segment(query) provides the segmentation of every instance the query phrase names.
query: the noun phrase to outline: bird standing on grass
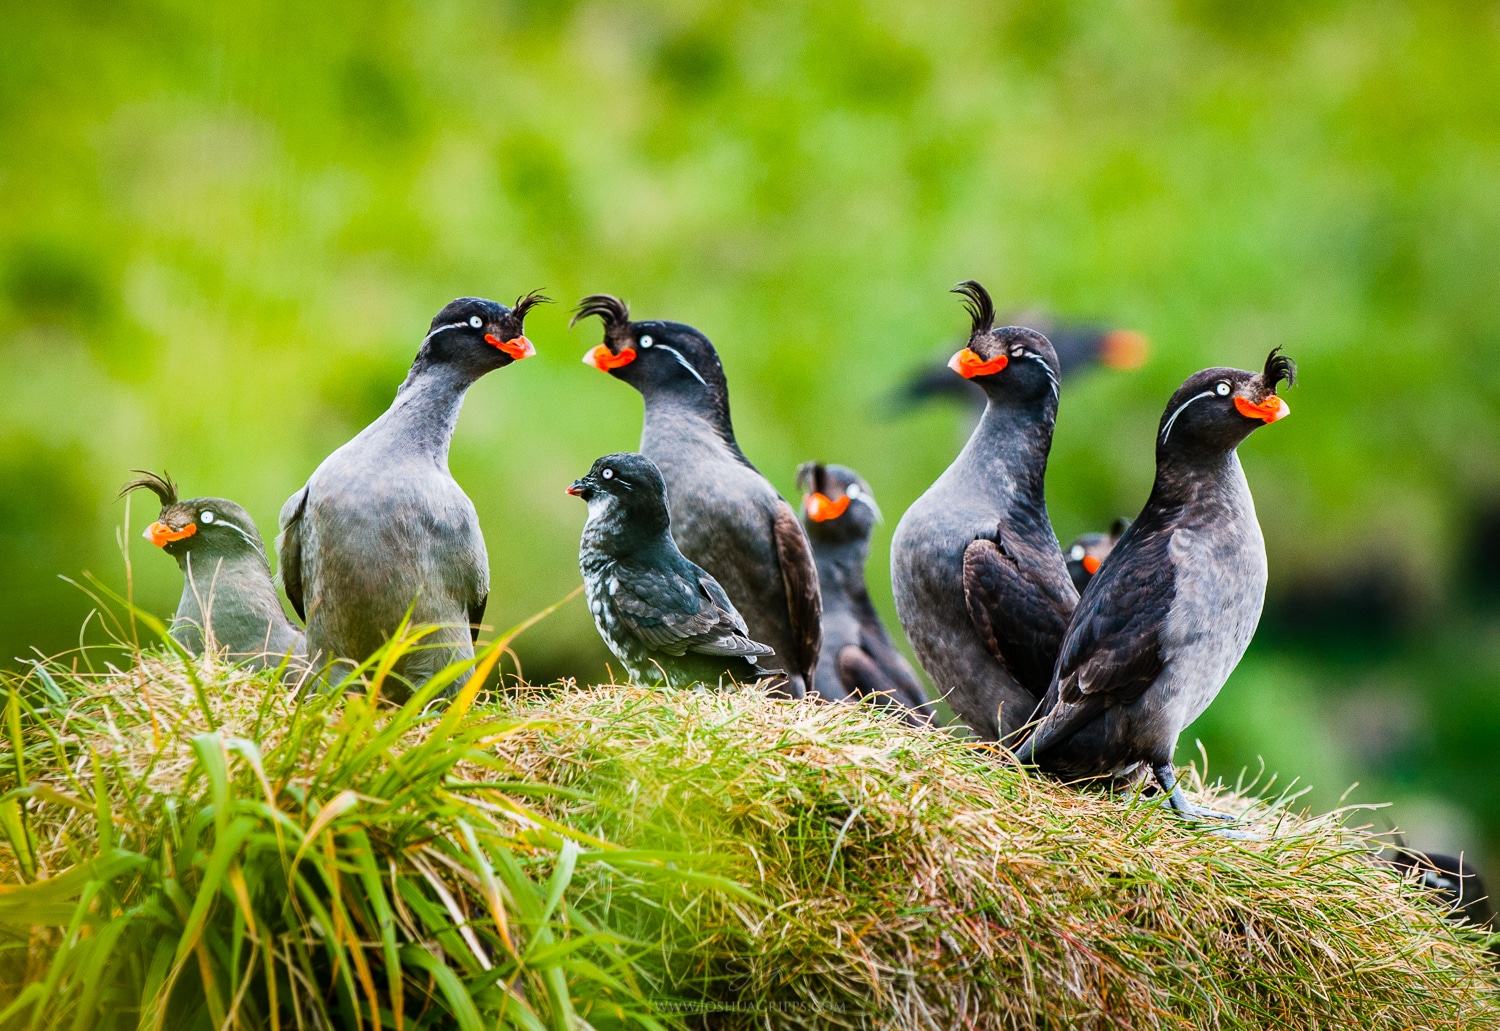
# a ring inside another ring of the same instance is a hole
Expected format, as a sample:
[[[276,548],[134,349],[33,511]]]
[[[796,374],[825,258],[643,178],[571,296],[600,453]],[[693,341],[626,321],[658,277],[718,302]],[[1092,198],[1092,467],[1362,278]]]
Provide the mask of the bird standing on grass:
[[[1025,724],[1046,686],[1077,597],[1047,513],[1043,483],[1058,405],[1058,363],[1050,342],[1038,333],[1015,327],[995,329],[991,298],[979,284],[966,281],[953,291],[964,295],[972,322],[969,344],[949,362],[956,374],[980,384],[988,399],[985,413],[960,455],[903,516],[892,543],[892,576],[898,614],[920,662],[941,695],[975,734],[988,741],[1005,739]]]
[[[1109,556],[1131,522],[1128,518],[1121,517],[1115,520],[1107,533],[1091,533],[1082,535],[1074,540],[1065,551],[1068,572],[1080,596],[1089,582]]]
[[[1069,779],[1128,776],[1146,763],[1175,808],[1188,816],[1223,815],[1189,804],[1177,786],[1172,761],[1178,736],[1210,704],[1241,658],[1257,627],[1268,579],[1265,548],[1253,501],[1235,449],[1254,429],[1285,417],[1290,409],[1275,393],[1279,382],[1294,382],[1295,365],[1275,348],[1260,373],[1228,368],[1207,369],[1190,377],[1170,399],[1157,432],[1155,482],[1146,505],[1087,588],[1071,622],[1035,728],[1017,751],[1018,757]]]
[[[206,647],[225,648],[230,658],[257,669],[274,668],[287,661],[290,668],[302,669],[306,645],[303,633],[288,620],[275,589],[267,556],[256,524],[241,506],[224,498],[179,499],[177,487],[170,477],[136,469],[142,476],[125,484],[119,496],[144,488],[155,494],[162,504],[157,520],[147,527],[143,536],[175,559],[184,574],[184,587],[170,634],[190,654],[202,654]]]
[[[510,308],[479,298],[458,298],[438,312],[390,409],[326,459],[282,509],[279,547],[286,594],[307,623],[308,649],[315,662],[363,661],[384,643],[411,609],[413,624],[438,627],[396,665],[395,672],[415,687],[451,662],[470,659],[490,589],[487,553],[474,506],[448,470],[449,446],[467,389],[484,375],[535,354],[522,329],[527,311],[547,299],[531,292]]]
[[[810,687],[818,660],[821,636],[821,605],[817,574],[809,543],[793,509],[739,449],[731,423],[727,385],[718,354],[707,338],[690,326],[669,321],[632,321],[624,301],[602,294],[583,298],[572,322],[596,315],[604,325],[604,342],[586,353],[583,362],[635,387],[645,399],[641,450],[659,469],[665,481],[674,537],[683,554],[717,579],[744,617],[752,638],[775,649],[774,665],[788,673],[786,691],[801,698]]]
[[[685,558],[673,539],[664,480],[654,463],[638,453],[617,453],[598,458],[588,474],[567,488],[567,493],[585,499],[589,514],[581,538],[580,563],[588,603],[599,633],[636,682],[646,684],[664,680],[673,688],[764,679],[772,675],[757,664],[757,658],[771,655],[772,649],[749,638],[745,623],[719,583],[701,567]]]
[[[817,566],[823,613],[821,654],[813,685],[821,696],[832,701],[852,696],[899,708],[911,723],[926,724],[930,718],[930,705],[917,676],[893,643],[870,599],[865,576],[871,533],[880,513],[868,484],[851,469],[844,466],[807,462],[798,469],[798,484],[803,493],[803,519]]]

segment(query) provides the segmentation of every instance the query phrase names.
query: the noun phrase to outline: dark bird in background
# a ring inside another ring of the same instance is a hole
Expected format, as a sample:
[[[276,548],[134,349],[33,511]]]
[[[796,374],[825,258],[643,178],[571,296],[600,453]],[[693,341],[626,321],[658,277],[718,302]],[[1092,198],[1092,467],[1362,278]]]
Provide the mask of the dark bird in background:
[[[1047,686],[1077,596],[1045,506],[1044,477],[1058,406],[1058,361],[1049,340],[1032,330],[1014,327],[995,329],[992,301],[979,283],[965,282],[954,290],[963,295],[973,323],[968,345],[952,357],[950,368],[981,386],[988,399],[984,415],[960,455],[903,516],[892,543],[892,578],[899,617],[919,660],[940,694],[978,737],[993,741],[1008,737],[1026,723]]]
[[[774,666],[788,672],[786,690],[800,698],[811,685],[821,646],[821,604],[817,574],[809,543],[794,510],[740,451],[731,424],[727,384],[717,351],[706,337],[691,326],[667,321],[631,321],[626,303],[603,293],[583,298],[572,322],[596,315],[604,326],[604,342],[586,353],[583,362],[635,387],[645,399],[641,452],[657,466],[665,480],[673,534],[684,555],[704,568],[721,584],[745,619],[751,638],[769,645],[775,652]]]
[[[757,664],[757,658],[771,655],[772,649],[751,639],[744,622],[720,584],[701,567],[685,558],[672,537],[665,483],[656,465],[639,453],[615,453],[596,460],[588,474],[572,484],[566,491],[587,501],[589,514],[581,537],[580,566],[590,609],[598,632],[637,683],[648,684],[665,680],[671,687],[720,686],[725,680],[747,682],[773,676]]]
[[[823,630],[821,653],[814,683],[817,693],[830,701],[853,697],[899,707],[910,722],[923,725],[931,719],[930,705],[918,677],[894,645],[869,596],[865,574],[871,535],[880,513],[869,485],[852,468],[809,462],[799,467],[797,481],[803,495],[803,518],[817,567],[822,600]]]
[[[1492,904],[1480,875],[1464,858],[1434,853],[1425,853],[1399,846],[1388,856],[1381,857],[1403,878],[1410,879],[1433,892],[1432,899],[1449,919],[1457,923],[1466,923],[1485,930],[1491,927],[1494,913]]]
[[[487,553],[474,506],[448,470],[449,445],[467,389],[483,375],[535,354],[522,329],[526,312],[546,299],[533,292],[519,299],[512,309],[482,298],[455,299],[437,314],[390,409],[326,459],[282,509],[279,547],[285,592],[307,625],[308,652],[318,664],[339,660],[363,661],[394,633],[410,608],[413,624],[438,627],[394,669],[412,685],[419,685],[448,663],[470,659],[490,589]]]
[[[1084,534],[1074,540],[1065,550],[1068,572],[1080,596],[1089,582],[1112,552],[1121,537],[1131,524],[1131,519],[1122,517],[1115,520],[1108,532]]]
[[[1265,545],[1236,448],[1254,429],[1287,416],[1290,408],[1275,394],[1279,382],[1293,383],[1296,367],[1277,348],[1268,355],[1262,373],[1215,367],[1192,375],[1170,399],[1157,432],[1155,482],[1145,506],[1088,587],[1074,614],[1035,728],[1016,754],[1068,779],[1129,776],[1146,763],[1175,808],[1187,815],[1219,815],[1189,804],[1177,787],[1172,762],[1178,736],[1211,702],[1243,656],[1259,622],[1267,581]]]
[[[1066,379],[1099,365],[1118,370],[1131,370],[1145,363],[1149,349],[1147,338],[1139,332],[1084,323],[1065,323],[1034,313],[1021,313],[1011,319],[1012,324],[1031,329],[1047,337],[1052,344],[1058,360],[1058,377]],[[896,405],[899,411],[910,410],[934,399],[953,398],[970,403],[979,411],[985,406],[986,395],[968,382],[951,375],[945,364],[935,361],[911,372],[896,394]]]
[[[147,527],[143,536],[175,559],[184,575],[184,589],[169,633],[190,654],[202,654],[208,645],[226,650],[230,659],[257,669],[275,668],[288,661],[290,670],[304,668],[305,635],[288,620],[273,583],[271,571],[259,531],[248,513],[239,504],[220,498],[179,499],[176,485],[168,476],[135,469],[142,476],[123,485],[119,497],[143,488],[155,494],[162,504],[157,520]]]

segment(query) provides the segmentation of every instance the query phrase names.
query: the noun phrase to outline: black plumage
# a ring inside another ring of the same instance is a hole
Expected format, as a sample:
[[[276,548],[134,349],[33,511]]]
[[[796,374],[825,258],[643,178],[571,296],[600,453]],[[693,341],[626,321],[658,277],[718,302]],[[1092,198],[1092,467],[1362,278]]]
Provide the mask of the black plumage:
[[[654,463],[638,453],[616,453],[597,459],[589,473],[569,486],[568,493],[585,499],[589,510],[580,545],[580,565],[589,606],[600,635],[637,683],[667,682],[674,687],[756,681],[773,676],[757,664],[757,658],[771,655],[772,649],[749,638],[745,623],[719,583],[701,567],[685,558],[672,537],[664,479]]]
[[[135,469],[142,476],[123,485],[120,496],[143,488],[156,495],[162,505],[157,520],[147,527],[143,536],[175,559],[184,575],[184,588],[169,633],[191,654],[202,654],[206,648],[223,649],[230,659],[257,669],[274,668],[286,662],[289,670],[299,671],[305,667],[305,641],[303,633],[288,620],[275,589],[266,552],[256,524],[242,507],[228,499],[207,497],[179,499],[177,487],[170,477]]]
[[[435,318],[389,410],[327,458],[282,509],[280,547],[284,587],[297,612],[306,619],[309,655],[319,662],[365,660],[395,632],[410,610],[413,624],[436,628],[392,670],[409,685],[419,685],[450,662],[470,659],[490,590],[487,552],[474,506],[448,470],[449,445],[467,389],[481,377],[535,353],[522,328],[527,310],[546,299],[532,292],[510,307],[480,298],[460,298],[446,305]]]
[[[1081,596],[1088,583],[1107,559],[1131,522],[1128,518],[1121,517],[1115,520],[1107,533],[1090,533],[1079,536],[1065,550],[1068,573]]]
[[[975,282],[959,286],[971,315],[970,343],[950,360],[952,370],[982,386],[987,398],[985,414],[958,458],[902,517],[892,543],[892,577],[899,617],[920,662],[940,694],[976,735],[989,741],[1007,738],[1026,722],[1045,688],[1077,597],[1047,513],[1043,483],[1058,404],[1058,361],[1047,338],[1033,331],[1015,327],[995,329],[988,294]]]
[[[1288,407],[1275,393],[1278,382],[1294,378],[1294,366],[1278,351],[1271,352],[1261,373],[1217,367],[1191,376],[1170,400],[1157,431],[1157,476],[1146,505],[1085,591],[1071,622],[1035,728],[1017,755],[1070,779],[1129,776],[1146,763],[1178,809],[1189,814],[1202,812],[1186,802],[1176,785],[1172,759],[1179,733],[1207,707],[1237,664],[1254,633],[1262,607],[1267,578],[1264,543],[1236,448],[1255,428],[1287,415]]]
[[[803,519],[817,566],[822,600],[823,626],[821,654],[813,685],[820,696],[833,701],[851,696],[897,707],[911,723],[926,724],[931,718],[931,706],[915,672],[893,643],[869,596],[865,573],[871,534],[880,514],[869,485],[850,468],[811,462],[798,468],[798,484],[803,494]]]
[[[645,402],[640,451],[659,468],[667,487],[673,534],[684,555],[716,577],[745,619],[752,638],[774,648],[775,659],[767,662],[788,672],[786,690],[800,698],[811,684],[818,659],[821,636],[821,603],[816,568],[806,536],[792,508],[740,450],[731,424],[727,383],[718,354],[708,339],[691,326],[667,321],[631,321],[628,308],[619,298],[601,294],[583,299],[573,321],[598,316],[604,325],[604,342],[586,353],[584,362],[638,389]]]

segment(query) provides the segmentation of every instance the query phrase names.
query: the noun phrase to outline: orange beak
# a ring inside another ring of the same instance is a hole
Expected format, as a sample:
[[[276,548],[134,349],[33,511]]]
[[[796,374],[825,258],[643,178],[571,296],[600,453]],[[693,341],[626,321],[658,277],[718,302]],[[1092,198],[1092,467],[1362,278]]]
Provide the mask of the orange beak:
[[[535,348],[525,336],[519,336],[509,340],[502,341],[493,334],[486,334],[485,340],[518,361],[535,355]]]
[[[1101,561],[1096,557],[1092,555],[1086,555],[1082,560],[1082,565],[1090,576],[1096,574],[1101,565]]]
[[[1141,333],[1130,330],[1116,330],[1107,334],[1102,343],[1100,359],[1106,366],[1119,370],[1128,370],[1138,368],[1146,361],[1148,349],[1147,338]]]
[[[1008,357],[1003,353],[988,361],[986,361],[967,347],[954,354],[947,366],[966,379],[993,374],[1005,368],[1008,363]]]
[[[623,367],[634,361],[637,355],[633,348],[625,347],[616,355],[606,344],[600,344],[584,355],[582,362],[603,372]]]
[[[1253,403],[1243,397],[1235,396],[1235,405],[1238,411],[1247,418],[1259,418],[1268,424],[1279,420],[1290,414],[1290,409],[1287,403],[1274,394],[1267,397],[1258,404]]]
[[[179,530],[173,530],[163,522],[158,521],[153,523],[145,529],[143,536],[156,546],[163,547],[168,543],[184,539],[193,535],[198,531],[195,523],[189,523]]]
[[[849,508],[850,500],[848,495],[842,496],[836,500],[832,500],[819,491],[805,496],[804,501],[804,506],[809,518],[819,523],[839,518]]]

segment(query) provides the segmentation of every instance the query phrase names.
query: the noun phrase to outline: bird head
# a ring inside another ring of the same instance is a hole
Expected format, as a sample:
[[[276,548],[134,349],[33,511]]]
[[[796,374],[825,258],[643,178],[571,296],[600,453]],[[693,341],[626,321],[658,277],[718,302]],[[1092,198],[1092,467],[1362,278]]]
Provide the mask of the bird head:
[[[984,389],[991,399],[1030,403],[1050,399],[1055,404],[1058,394],[1060,367],[1054,347],[1043,334],[1023,327],[994,327],[994,307],[988,292],[975,281],[964,281],[951,291],[962,295],[972,321],[968,344],[951,357],[948,368]]]
[[[607,521],[646,535],[666,532],[670,525],[664,480],[657,466],[642,454],[626,452],[607,455],[596,460],[589,472],[566,488],[566,494],[582,498],[589,506],[589,523]]]
[[[1269,354],[1260,373],[1230,368],[1213,368],[1193,374],[1173,395],[1162,417],[1157,440],[1158,453],[1203,454],[1222,454],[1233,450],[1256,428],[1279,420],[1290,414],[1290,408],[1276,393],[1277,385],[1284,381],[1289,386],[1295,383],[1296,365],[1276,347]]]
[[[802,494],[802,510],[804,526],[811,537],[827,543],[841,543],[857,540],[867,540],[881,514],[868,484],[853,470],[843,466],[807,462],[798,467],[797,482]]]
[[[446,305],[433,319],[418,356],[418,364],[445,364],[461,366],[479,375],[535,355],[535,349],[524,334],[523,325],[527,312],[537,304],[550,302],[548,298],[535,291],[520,297],[511,308],[489,299],[470,297],[458,298]]]
[[[1091,533],[1080,536],[1065,550],[1067,568],[1076,588],[1081,593],[1109,556],[1132,521],[1127,518],[1116,519],[1107,533]]]
[[[600,318],[604,328],[603,342],[583,355],[583,363],[630,384],[643,393],[669,392],[692,397],[710,399],[727,404],[727,389],[721,363],[715,347],[702,333],[687,324],[665,321],[631,321],[628,304],[613,295],[595,294],[581,300],[570,325],[592,316]]]
[[[158,518],[145,529],[143,537],[180,561],[188,554],[222,557],[254,553],[265,559],[264,547],[254,521],[242,507],[226,498],[208,498],[178,499],[176,484],[165,474],[159,475],[143,470],[135,470],[141,477],[124,484],[118,496],[142,489],[152,491],[162,503]]]

